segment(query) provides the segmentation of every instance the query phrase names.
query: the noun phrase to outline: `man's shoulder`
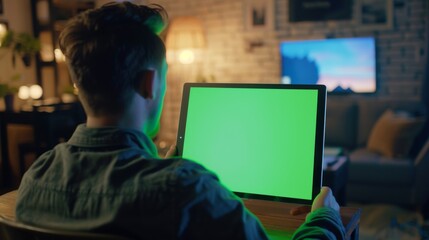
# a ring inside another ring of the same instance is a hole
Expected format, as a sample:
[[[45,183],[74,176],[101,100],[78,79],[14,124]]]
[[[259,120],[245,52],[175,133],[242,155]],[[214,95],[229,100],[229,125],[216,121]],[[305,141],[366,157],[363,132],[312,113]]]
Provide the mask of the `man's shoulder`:
[[[80,186],[92,181],[98,182],[98,179],[111,179],[107,184],[111,185],[123,190],[127,186],[136,184],[143,185],[150,183],[154,188],[157,183],[168,182],[168,185],[178,187],[203,181],[207,182],[218,181],[217,176],[198,163],[187,159],[179,158],[162,159],[156,158],[146,158],[137,152],[133,157],[126,159],[106,159],[99,156],[95,159],[86,158],[91,156],[84,156],[77,154],[77,159],[73,158],[73,154],[63,149],[69,147],[65,144],[56,146],[55,148],[41,155],[32,165],[27,171],[23,179],[25,183],[42,184],[44,189],[48,185],[54,185],[57,189],[64,182],[69,182],[66,186],[75,185]],[[72,180],[77,173],[80,180],[76,182]],[[70,181],[64,181],[68,177]],[[118,178],[119,174],[122,177]],[[59,179],[64,180],[59,182]]]
[[[183,158],[173,158],[169,159],[161,160],[162,161],[171,161],[174,170],[174,174],[175,174],[177,178],[183,181],[188,181],[193,179],[195,180],[203,178],[204,179],[209,179],[213,180],[218,181],[217,175],[204,167],[204,166],[191,160]]]

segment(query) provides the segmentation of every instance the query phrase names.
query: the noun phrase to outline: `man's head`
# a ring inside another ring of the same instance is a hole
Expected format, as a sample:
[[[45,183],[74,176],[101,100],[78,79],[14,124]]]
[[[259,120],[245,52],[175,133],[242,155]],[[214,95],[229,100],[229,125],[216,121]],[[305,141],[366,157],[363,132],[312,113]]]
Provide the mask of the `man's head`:
[[[165,90],[165,45],[158,35],[164,29],[166,13],[162,7],[156,5],[152,7],[135,5],[128,2],[108,4],[96,9],[87,11],[70,20],[59,37],[59,44],[62,51],[65,55],[72,79],[78,88],[80,98],[89,117],[120,116],[127,112],[130,105],[137,92],[143,99],[156,100],[158,108],[162,107],[163,98]]]

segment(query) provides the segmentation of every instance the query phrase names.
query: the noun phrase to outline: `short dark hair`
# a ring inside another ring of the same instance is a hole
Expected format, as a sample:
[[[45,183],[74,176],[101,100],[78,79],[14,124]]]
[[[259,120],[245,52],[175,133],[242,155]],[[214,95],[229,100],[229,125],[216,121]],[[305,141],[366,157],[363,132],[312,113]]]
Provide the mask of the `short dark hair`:
[[[166,51],[164,43],[158,35],[164,28],[167,16],[166,11],[160,5],[137,5],[127,2],[111,3],[104,5],[100,8],[86,11],[71,19],[59,36],[59,45],[66,58],[73,81],[79,89],[79,96],[85,100],[87,106],[93,115],[98,116],[105,114],[120,114],[131,101],[133,91],[139,74],[150,67],[160,67],[165,58]]]

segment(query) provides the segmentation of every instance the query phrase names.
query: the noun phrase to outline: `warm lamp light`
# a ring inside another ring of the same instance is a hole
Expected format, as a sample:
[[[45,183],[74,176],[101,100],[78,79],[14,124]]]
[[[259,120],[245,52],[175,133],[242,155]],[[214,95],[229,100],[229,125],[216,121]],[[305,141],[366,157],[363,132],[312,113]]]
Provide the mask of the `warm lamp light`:
[[[57,62],[65,62],[65,56],[60,49],[56,48],[54,51],[55,58]]]
[[[18,93],[18,97],[23,100],[25,100],[29,99],[30,95],[30,91],[28,86],[21,86],[19,89]]]
[[[187,49],[179,51],[178,59],[180,63],[185,64],[190,64],[194,62],[195,58],[194,52],[190,49]]]
[[[41,86],[37,85],[32,85],[31,87],[30,85],[29,91],[30,97],[33,99],[40,99],[38,98],[42,97],[43,93],[43,88],[42,90]]]
[[[35,84],[36,85],[26,86],[25,85],[20,87],[18,93],[18,97],[23,100],[34,99],[38,99],[42,97],[43,93],[43,89],[39,85]]]
[[[187,17],[178,17],[173,19],[170,24],[169,27],[166,40],[166,46],[169,51],[173,51],[177,52],[178,59],[181,63],[185,64],[189,64],[195,61],[195,50],[204,48],[205,44],[205,40],[204,40],[202,23],[198,18],[186,16]]]
[[[0,47],[2,44],[3,38],[6,36],[7,32],[7,27],[6,23],[4,23],[0,22]]]

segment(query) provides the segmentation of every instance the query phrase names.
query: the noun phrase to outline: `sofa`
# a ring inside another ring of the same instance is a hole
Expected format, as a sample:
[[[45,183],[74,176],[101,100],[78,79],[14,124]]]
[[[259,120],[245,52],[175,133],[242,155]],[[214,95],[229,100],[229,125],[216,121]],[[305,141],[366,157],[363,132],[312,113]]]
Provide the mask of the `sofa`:
[[[429,202],[429,143],[426,118],[427,108],[423,103],[415,101],[381,100],[376,99],[347,99],[343,97],[328,97],[326,116],[326,129],[325,146],[342,147],[349,158],[349,166],[347,188],[347,202],[375,203],[384,203],[420,207]],[[388,118],[397,115],[405,119],[400,121],[409,123],[413,120],[413,127],[405,128],[398,132],[395,126],[390,124]],[[388,150],[382,149],[390,142],[395,142],[395,146]],[[402,149],[401,154],[392,153],[387,151],[394,151]],[[380,149],[372,145],[382,145]]]

